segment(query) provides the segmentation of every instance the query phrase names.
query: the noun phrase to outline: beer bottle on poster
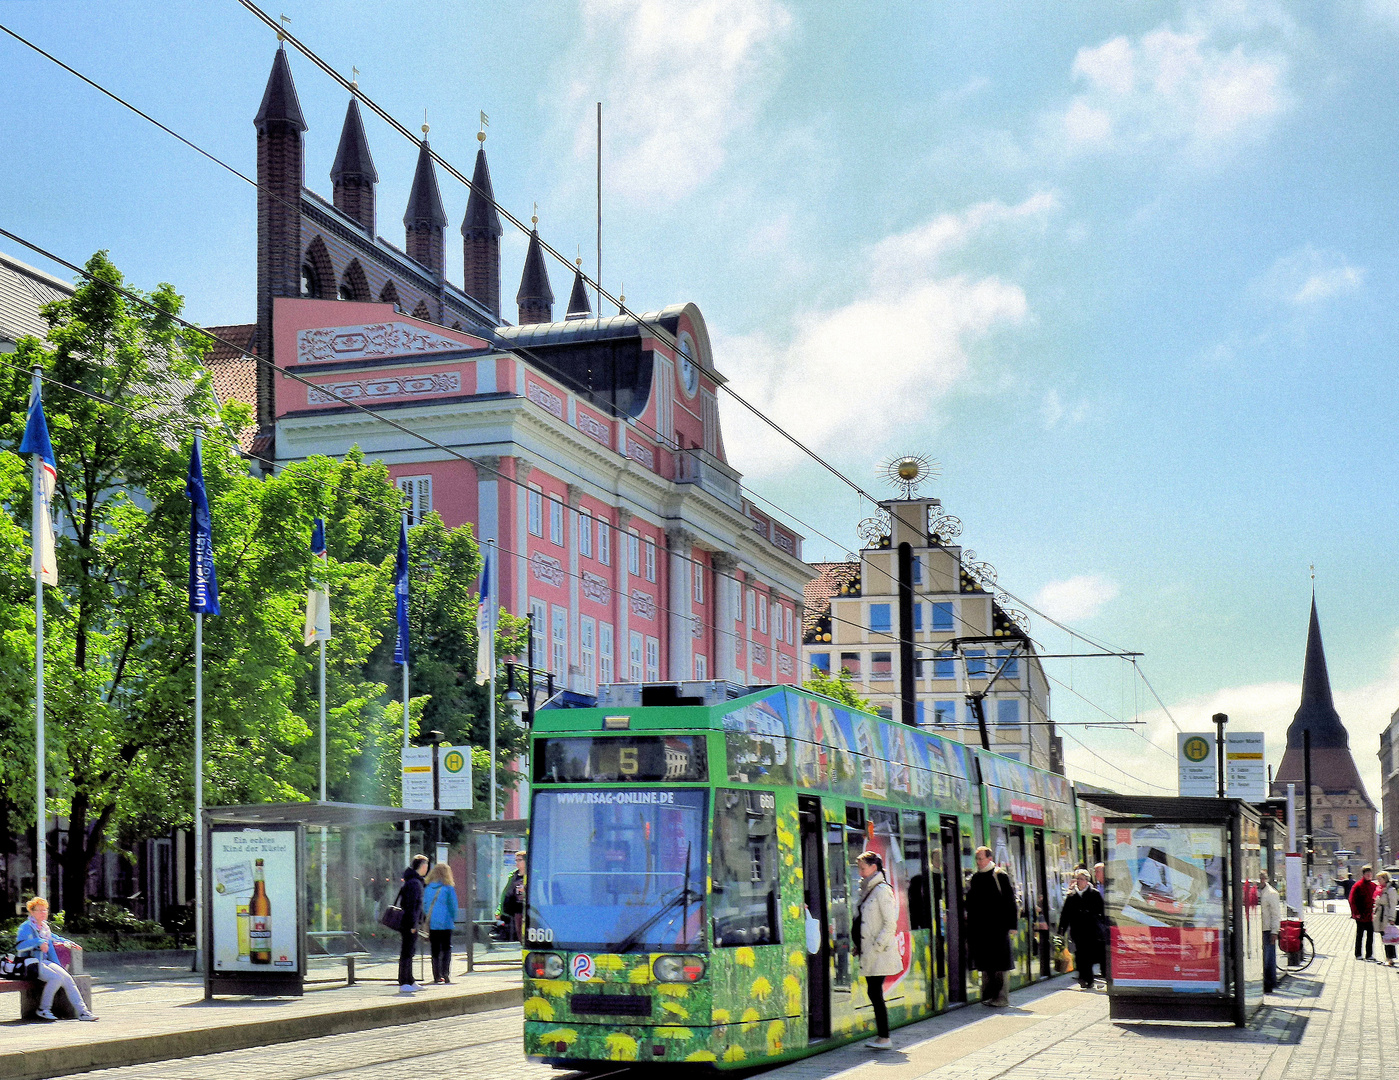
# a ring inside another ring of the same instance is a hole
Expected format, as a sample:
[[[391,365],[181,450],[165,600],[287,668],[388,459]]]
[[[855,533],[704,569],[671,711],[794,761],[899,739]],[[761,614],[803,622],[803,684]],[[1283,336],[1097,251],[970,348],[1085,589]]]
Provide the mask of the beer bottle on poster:
[[[270,964],[272,960],[271,937],[271,909],[264,882],[264,861],[258,858],[255,862],[254,883],[254,891],[249,904],[249,915],[250,959],[253,964]]]

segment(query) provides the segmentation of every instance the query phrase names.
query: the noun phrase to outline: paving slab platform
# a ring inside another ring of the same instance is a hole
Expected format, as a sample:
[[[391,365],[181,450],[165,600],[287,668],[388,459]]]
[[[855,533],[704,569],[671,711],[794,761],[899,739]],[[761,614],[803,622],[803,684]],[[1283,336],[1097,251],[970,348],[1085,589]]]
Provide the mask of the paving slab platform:
[[[502,1009],[521,1004],[521,980],[518,961],[472,972],[454,972],[452,984],[427,987],[415,995],[401,995],[393,981],[397,962],[361,963],[356,977],[376,981],[312,983],[302,997],[204,999],[202,978],[171,978],[168,972],[146,979],[99,982],[101,975],[94,976],[94,1007],[100,1022],[25,1023],[16,1019],[0,1024],[0,1080],[42,1080],[100,1069],[151,1063]],[[308,978],[343,978],[344,965],[310,969]],[[18,1016],[18,995],[7,995],[0,999],[0,1009],[10,1000]]]

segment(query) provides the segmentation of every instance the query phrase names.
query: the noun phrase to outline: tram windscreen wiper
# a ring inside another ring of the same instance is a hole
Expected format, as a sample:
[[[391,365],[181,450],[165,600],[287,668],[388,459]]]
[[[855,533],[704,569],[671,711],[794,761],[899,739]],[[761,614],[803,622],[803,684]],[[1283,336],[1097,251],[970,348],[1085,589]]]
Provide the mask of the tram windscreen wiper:
[[[683,905],[686,910],[682,922],[688,922],[688,905],[692,900],[696,902],[702,901],[702,894],[690,888],[690,872],[692,845],[687,843],[686,865],[684,882],[675,895],[666,900],[656,912],[619,943],[608,947],[608,951],[615,953],[625,953],[636,947],[651,929],[655,926],[673,909]],[[680,944],[689,944],[687,939]]]

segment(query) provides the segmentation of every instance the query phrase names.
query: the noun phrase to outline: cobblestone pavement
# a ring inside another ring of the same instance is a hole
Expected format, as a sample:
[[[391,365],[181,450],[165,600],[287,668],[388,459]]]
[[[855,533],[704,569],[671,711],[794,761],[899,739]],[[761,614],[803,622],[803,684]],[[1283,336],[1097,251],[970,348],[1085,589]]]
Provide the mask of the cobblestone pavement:
[[[1399,970],[1351,959],[1351,921],[1339,915],[1309,914],[1306,922],[1321,954],[1306,973],[1289,977],[1247,1028],[1111,1022],[1104,993],[1077,991],[1060,979],[1012,994],[1013,1009],[991,1013],[975,1005],[894,1032],[895,1051],[877,1054],[855,1045],[763,1073],[764,1080],[1160,1080],[1293,1080],[1369,1078],[1381,1075],[1384,1060],[1395,1060],[1397,1036],[1392,1028],[1399,1013]],[[567,1075],[524,1059],[520,1051],[520,1011],[511,1009],[197,1058],[84,1074],[97,1080],[222,1080],[238,1073],[259,1080],[384,1080],[452,1078],[534,1080]],[[613,1080],[637,1080],[656,1076],[650,1067],[609,1070]]]

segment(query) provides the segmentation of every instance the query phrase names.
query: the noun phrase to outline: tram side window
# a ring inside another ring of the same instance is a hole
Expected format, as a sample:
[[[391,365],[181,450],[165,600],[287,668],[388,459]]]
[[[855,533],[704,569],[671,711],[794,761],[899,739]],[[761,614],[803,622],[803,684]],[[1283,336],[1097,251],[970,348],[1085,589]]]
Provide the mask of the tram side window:
[[[901,815],[904,854],[903,871],[907,875],[906,890],[908,901],[910,930],[930,929],[932,925],[931,895],[927,853],[926,822],[924,813],[904,811]]]
[[[713,943],[715,947],[753,946],[781,942],[776,800],[771,792],[720,789],[717,793],[714,822],[713,871]]]
[[[847,819],[846,825],[847,859],[848,881],[851,896],[858,897],[860,889],[860,880],[857,867],[858,858],[869,846],[866,831],[865,811],[863,806],[848,805],[846,813]]]

